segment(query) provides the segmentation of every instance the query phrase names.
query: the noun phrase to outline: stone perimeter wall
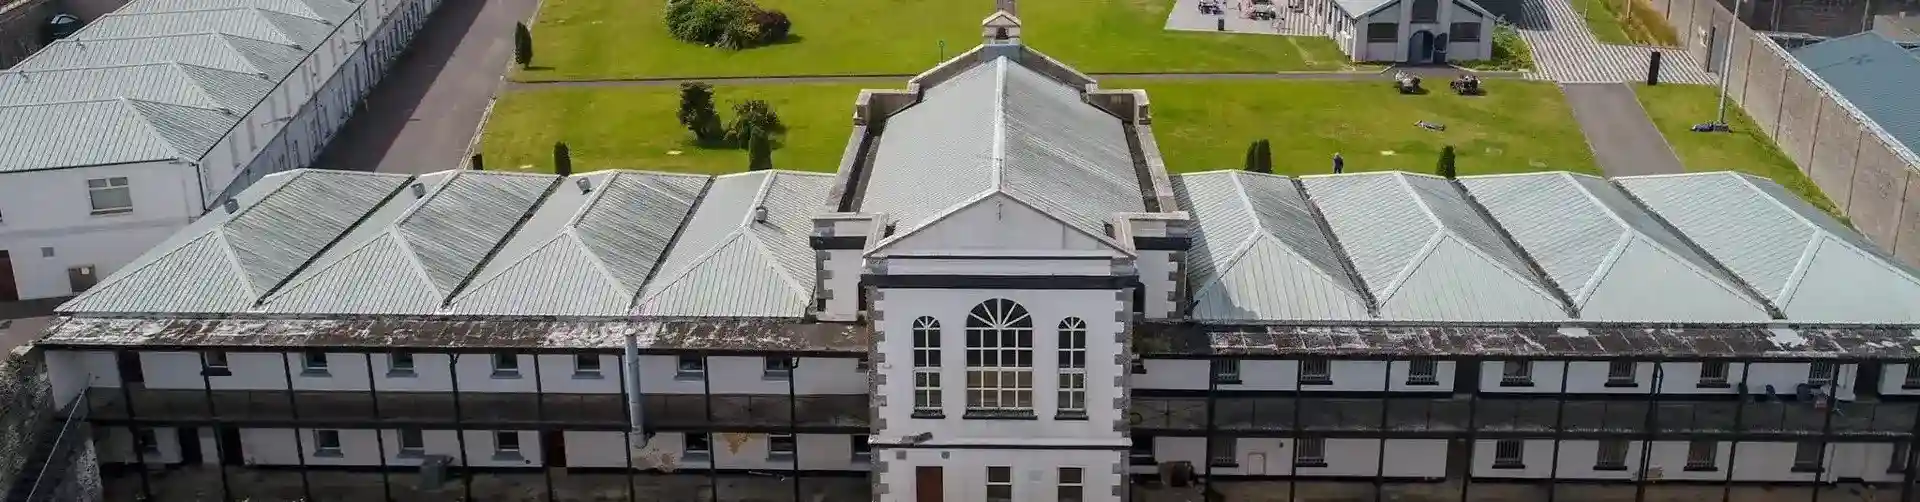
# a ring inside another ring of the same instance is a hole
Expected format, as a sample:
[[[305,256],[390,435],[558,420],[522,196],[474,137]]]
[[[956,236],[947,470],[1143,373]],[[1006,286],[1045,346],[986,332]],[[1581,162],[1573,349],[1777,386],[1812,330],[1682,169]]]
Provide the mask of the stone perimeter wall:
[[[1872,125],[1854,108],[1777,44],[1736,19],[1726,7],[1714,0],[1650,0],[1679,34],[1683,48],[1699,60],[1710,62],[1709,70],[1720,72],[1727,43],[1732,42],[1727,92],[1781,148],[1851,220],[1856,229],[1907,264],[1920,266],[1920,202],[1909,203],[1909,198],[1920,198],[1920,159]]]

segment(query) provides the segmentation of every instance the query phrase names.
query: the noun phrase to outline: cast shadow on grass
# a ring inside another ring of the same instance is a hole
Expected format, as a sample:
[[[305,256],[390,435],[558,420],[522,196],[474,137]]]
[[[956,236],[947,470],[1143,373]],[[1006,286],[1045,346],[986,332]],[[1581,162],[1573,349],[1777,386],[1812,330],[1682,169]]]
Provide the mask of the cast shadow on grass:
[[[789,33],[785,38],[762,45],[747,48],[746,50],[750,50],[754,48],[761,47],[787,45],[797,44],[803,42],[806,38],[802,35]]]

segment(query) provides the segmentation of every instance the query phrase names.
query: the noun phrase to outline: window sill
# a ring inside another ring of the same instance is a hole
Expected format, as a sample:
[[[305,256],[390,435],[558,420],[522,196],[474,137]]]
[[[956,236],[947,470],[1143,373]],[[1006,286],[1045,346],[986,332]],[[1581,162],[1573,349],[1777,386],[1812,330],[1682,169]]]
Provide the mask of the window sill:
[[[301,377],[317,378],[330,378],[331,376],[330,372],[325,369],[305,369],[300,374]]]
[[[1799,473],[1820,473],[1825,470],[1818,466],[1795,465],[1790,470],[1790,472]]]
[[[1031,410],[967,410],[962,417],[963,419],[974,420],[1038,420],[1037,415]]]
[[[1686,466],[1682,468],[1684,472],[1716,472],[1720,470],[1715,466]]]
[[[1216,460],[1209,463],[1210,467],[1221,468],[1239,468],[1239,464],[1234,461]]]
[[[1333,385],[1333,381],[1329,379],[1307,378],[1300,381],[1301,385]]]
[[[211,377],[218,376],[220,377],[232,376],[231,370],[227,368],[208,368],[203,370],[202,375]]]
[[[911,415],[911,418],[922,419],[942,419],[946,418],[943,412],[936,410],[914,410]]]
[[[789,452],[772,452],[774,453],[769,453],[766,459],[769,462],[790,463],[794,461],[795,457],[793,453]]]
[[[405,459],[417,459],[424,458],[425,454],[423,449],[403,448],[396,454],[396,458]]]
[[[1294,466],[1297,468],[1324,468],[1329,466],[1325,461],[1312,461],[1308,462],[1305,461],[1301,462],[1295,462]]]
[[[1920,390],[1920,382],[1916,382],[1912,383],[1903,383],[1900,388],[1903,390]]]
[[[1732,387],[1730,383],[1722,381],[1702,381],[1697,384],[1697,388],[1716,388],[1723,389]]]
[[[601,380],[605,378],[601,373],[597,371],[591,372],[575,372],[572,376],[573,379],[578,380]]]
[[[1530,380],[1523,381],[1517,380],[1503,380],[1499,382],[1499,387],[1531,387],[1535,384]]]
[[[1629,469],[1624,465],[1595,465],[1591,470],[1598,471],[1625,471]]]
[[[1509,463],[1497,462],[1492,465],[1492,469],[1500,469],[1507,470],[1505,469],[1517,470],[1526,468],[1524,463]]]
[[[521,379],[522,375],[517,371],[509,371],[495,370],[490,376],[490,378],[497,379]]]
[[[762,379],[769,381],[785,381],[791,379],[791,374],[788,372],[768,372],[763,374]]]
[[[497,452],[491,456],[491,461],[524,461],[525,459],[519,452]]]
[[[417,377],[417,373],[412,370],[403,370],[397,369],[395,370],[391,370],[385,375],[389,378],[413,378]]]
[[[695,373],[693,372],[680,372],[675,375],[675,380],[680,381],[699,381],[704,380],[704,372]]]
[[[1213,379],[1213,383],[1220,385],[1238,385],[1243,383],[1239,377],[1228,378],[1222,377],[1217,377]]]
[[[334,448],[328,448],[326,449],[317,449],[311,456],[315,458],[341,458],[345,456],[340,449]]]
[[[1430,386],[1439,385],[1438,380],[1426,381],[1425,380],[1419,381],[1410,380],[1405,383],[1405,385],[1410,386]]]
[[[1637,382],[1629,381],[1609,381],[1604,384],[1604,387],[1611,388],[1631,388],[1639,386]]]
[[[1085,421],[1090,419],[1087,413],[1083,411],[1063,411],[1057,413],[1054,419],[1058,421]]]
[[[91,211],[89,216],[115,216],[131,214],[134,210],[131,208],[124,209],[100,210]]]

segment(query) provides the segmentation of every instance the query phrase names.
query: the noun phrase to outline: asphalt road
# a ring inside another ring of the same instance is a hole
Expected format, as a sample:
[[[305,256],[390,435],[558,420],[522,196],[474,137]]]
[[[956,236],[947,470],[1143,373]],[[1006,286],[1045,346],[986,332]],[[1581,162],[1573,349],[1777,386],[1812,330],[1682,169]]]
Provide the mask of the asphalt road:
[[[364,106],[332,141],[314,167],[333,169],[416,174],[458,168],[511,57],[513,26],[529,18],[537,8],[538,0],[445,0],[419,33],[410,48],[392,67],[388,76],[375,87]]]
[[[1621,83],[1568,83],[1561,87],[1579,125],[1583,131],[1601,169],[1608,177],[1683,173],[1683,167],[1662,134],[1651,121],[1631,88]]]

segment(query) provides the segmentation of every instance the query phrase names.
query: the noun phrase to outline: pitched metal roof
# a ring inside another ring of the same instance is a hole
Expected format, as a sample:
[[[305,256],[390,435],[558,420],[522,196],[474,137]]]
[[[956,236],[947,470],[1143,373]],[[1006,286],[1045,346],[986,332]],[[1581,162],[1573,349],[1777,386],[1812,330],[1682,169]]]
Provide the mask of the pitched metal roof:
[[[1118,118],[1082,100],[1080,91],[1003,57],[975,67],[927,90],[921,102],[889,117],[878,144],[859,211],[886,214],[897,224],[895,237],[873,243],[874,248],[939,219],[967,203],[998,193],[1012,197],[1091,235],[1104,236],[1104,225],[1116,213],[1145,211],[1145,206],[1123,125]]]
[[[230,113],[243,112],[267,96],[274,84],[261,75],[170,63],[148,63],[125,66],[44,70],[23,70],[0,73],[0,106],[125,98],[199,108],[224,110]]]
[[[1538,173],[1460,178],[1460,182],[1574,303],[1581,319],[1628,321],[1764,321],[1772,318],[1766,305],[1751,295],[1733,278],[1602,178],[1568,173]]]
[[[311,51],[335,29],[326,22],[283,13],[254,8],[224,9],[132,13],[123,10],[99,18],[71,37],[81,41],[104,38],[146,37],[203,33],[220,33],[298,47]]]
[[[1801,47],[1791,51],[1792,55],[1896,141],[1913,150],[1920,146],[1920,108],[1913,82],[1920,82],[1920,57],[1880,34],[1869,31]]]
[[[244,311],[308,263],[338,236],[397,190],[409,176],[352,172],[303,170],[267,175],[237,198],[237,212],[213,211],[102,282],[59,308],[64,312],[217,313]]]
[[[356,6],[346,0],[142,0],[130,3],[116,12],[123,13],[149,13],[248,8],[254,8],[325,21],[339,21],[350,15]]]
[[[1618,178],[1614,181],[1785,313],[1788,320],[1816,322],[1920,323],[1920,273],[1895,261],[1858,234],[1771,181],[1742,174],[1712,173]]]
[[[196,161],[215,145],[233,121],[233,116],[219,110],[121,98],[116,99],[13,105],[0,105],[0,137],[10,138],[0,144],[0,172],[140,162]]]
[[[603,171],[575,176],[561,183],[479,274],[474,283],[452,304],[452,314],[596,316],[626,315],[711,178],[703,176],[625,171]]]
[[[265,302],[264,311],[311,314],[429,314],[438,312],[558,180],[556,176],[474,171],[451,171],[428,175],[386,205],[407,206],[402,214],[378,210],[371,219],[352,232],[306,272]]]
[[[782,171],[761,171],[715,177],[639,301],[634,314],[653,317],[802,317],[811,303],[816,270],[815,255],[809,244],[813,221],[833,183],[833,175]],[[764,208],[765,221],[757,221],[758,208]]]
[[[1192,217],[1191,244],[1187,256],[1188,281],[1194,289],[1190,317],[1200,321],[1318,319],[1362,319],[1372,317],[1365,299],[1347,271],[1338,250],[1328,238],[1293,180],[1285,177],[1233,171],[1180,175],[1173,179],[1173,187],[1180,206]]]
[[[86,40],[63,39],[50,44],[11,70],[22,71],[108,67],[164,62],[171,62],[237,72],[265,75],[270,77],[288,74],[305,55],[304,51],[291,46],[219,33],[199,33],[186,35]]]
[[[1568,311],[1552,290],[1498,232],[1447,179],[1396,172],[1304,177],[1302,182],[1378,304],[1381,318],[1411,320],[1551,320],[1568,318]]]

